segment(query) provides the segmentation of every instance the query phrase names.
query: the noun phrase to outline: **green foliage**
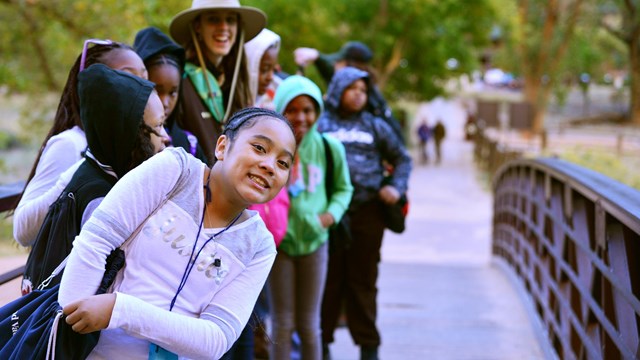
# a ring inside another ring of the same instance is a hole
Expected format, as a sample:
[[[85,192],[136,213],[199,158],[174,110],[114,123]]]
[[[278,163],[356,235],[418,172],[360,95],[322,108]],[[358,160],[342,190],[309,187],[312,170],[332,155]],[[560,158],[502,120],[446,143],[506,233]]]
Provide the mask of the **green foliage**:
[[[44,97],[42,94],[34,94],[29,96],[29,100],[20,111],[20,130],[18,137],[20,142],[25,144],[39,147],[41,142],[46,136],[52,125],[53,118],[54,118],[58,99],[51,96]]]
[[[11,146],[15,144],[15,139],[12,135],[7,132],[3,131],[0,131],[0,150],[5,150],[9,148]]]
[[[284,37],[281,60],[286,70],[295,69],[292,58],[286,59],[296,47],[305,46],[316,48],[325,53],[336,52],[345,41],[359,40],[369,45],[375,54],[373,63],[386,96],[391,99],[406,97],[421,99],[430,98],[443,92],[442,85],[446,79],[475,69],[477,65],[477,55],[481,47],[486,45],[494,14],[492,7],[488,0],[469,2],[454,0],[442,1],[424,0],[418,1],[408,0],[378,1],[356,0],[347,2],[339,1],[314,1],[298,2],[296,7],[292,8],[287,0],[265,0],[261,1],[244,1],[264,9],[270,15],[270,27]],[[448,58],[457,58],[459,66],[453,71],[446,69],[445,64]],[[313,14],[313,16],[301,16],[301,14]],[[277,17],[272,14],[282,15]]]
[[[628,158],[618,156],[614,153],[600,149],[575,147],[577,148],[565,150],[559,156],[563,159],[577,164],[603,174],[613,179],[640,190],[640,174],[635,170],[640,163],[636,156]]]
[[[281,59],[284,71],[296,72],[291,51],[300,46],[314,47],[325,53],[335,52],[347,40],[359,40],[369,45],[375,53],[374,65],[386,94],[391,100],[404,96],[424,99],[442,93],[441,85],[446,79],[476,69],[479,49],[487,43],[490,29],[495,20],[494,0],[465,1],[461,0],[353,0],[349,1],[335,0],[245,0],[241,4],[260,8],[268,14],[270,28],[283,37]],[[137,30],[153,24],[166,32],[172,17],[192,4],[186,0],[146,1],[124,0],[115,2],[80,0],[37,0],[29,1],[9,0],[0,3],[0,18],[4,26],[13,30],[0,33],[0,84],[6,84],[11,90],[29,92],[49,90],[61,91],[70,66],[81,51],[83,40],[87,38],[106,38],[131,43]],[[457,58],[459,66],[454,71],[446,69],[445,62],[450,58]],[[312,69],[308,75],[313,78],[318,76]]]
[[[61,91],[71,65],[82,50],[83,41],[88,38],[104,38],[131,43],[137,30],[152,24],[166,30],[172,16],[188,5],[183,1],[172,0],[162,1],[140,1],[126,0],[114,2],[79,0],[15,1],[0,2],[0,19],[4,26],[13,30],[0,33],[0,84],[6,84],[12,91],[24,92]]]
[[[625,45],[617,40],[600,26],[604,15],[609,14],[614,10],[610,5],[616,1],[588,0],[583,2],[576,26],[568,44],[567,56],[562,60],[555,73],[549,73],[547,68],[544,73],[549,76],[551,81],[561,87],[566,86],[569,78],[574,84],[581,73],[589,73],[593,81],[601,79],[604,74],[616,69],[621,69],[627,66],[626,52]],[[516,3],[512,1],[494,0],[497,13],[496,19],[504,30],[504,45],[496,55],[495,60],[497,66],[517,74],[522,74],[524,65],[531,61],[535,61],[542,50],[547,47],[552,55],[562,44],[566,30],[562,27],[567,20],[566,15],[567,7],[559,14],[558,27],[551,39],[551,44],[546,44],[542,34],[542,30],[546,15],[543,11],[546,0],[530,1],[528,21],[524,23],[518,22]],[[545,66],[545,64],[534,64],[526,66]],[[526,49],[526,53],[520,54],[522,48]],[[571,4],[575,1],[567,1],[566,4]],[[607,7],[600,4],[607,3]]]
[[[616,68],[614,64],[611,60],[618,58],[619,60],[620,51],[615,51],[611,44],[611,36],[602,29],[598,27],[591,27],[581,26],[576,29],[575,33],[575,37],[569,48],[569,55],[563,63],[561,72],[568,75],[577,82],[580,74],[585,73],[590,75],[593,83],[603,78],[604,74]]]
[[[558,108],[564,108],[564,107],[567,103],[570,88],[564,84],[558,84],[554,87],[553,92],[553,96],[555,100],[555,103]]]
[[[12,217],[5,217],[5,214],[0,213],[0,258],[10,256],[20,255],[24,255],[28,254],[29,248],[25,248],[20,246],[13,238],[12,228]]]

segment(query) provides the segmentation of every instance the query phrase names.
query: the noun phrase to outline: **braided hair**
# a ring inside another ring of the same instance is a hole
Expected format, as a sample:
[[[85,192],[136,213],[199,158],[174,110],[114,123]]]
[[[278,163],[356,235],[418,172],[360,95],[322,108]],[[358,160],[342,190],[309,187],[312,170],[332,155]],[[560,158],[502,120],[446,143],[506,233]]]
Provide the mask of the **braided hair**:
[[[180,65],[180,60],[175,56],[169,53],[162,53],[152,57],[144,62],[146,67],[148,71],[152,68],[156,66],[163,65],[167,64],[172,65],[178,69],[181,74],[183,70],[183,66]]]
[[[151,81],[151,69],[158,66],[165,65],[169,65],[173,66],[178,70],[178,74],[182,75],[184,70],[183,61],[176,56],[170,53],[160,53],[144,61],[145,66],[150,76],[149,80]],[[179,95],[173,110],[165,119],[165,128],[169,133],[175,123],[179,121],[175,119],[181,119],[183,113],[181,95]],[[180,89],[178,89],[178,94],[180,94]]]
[[[49,139],[54,136],[64,131],[77,126],[83,129],[79,109],[79,97],[77,91],[78,76],[81,58],[81,53],[71,68],[54,118],[54,122],[43,142],[40,148],[27,180],[25,187],[33,178],[44,149]],[[95,45],[87,49],[85,64],[85,68],[96,63],[106,63],[109,59],[108,55],[114,51],[130,50],[133,51],[133,48],[123,43],[113,42],[108,45]],[[22,196],[21,194],[15,203],[14,208],[18,204]]]
[[[254,107],[250,107],[241,110],[233,114],[228,121],[221,135],[226,135],[229,140],[230,147],[242,128],[249,128],[256,124],[259,118],[266,117],[274,118],[285,123],[294,135],[293,128],[289,121],[281,114],[272,110]]]

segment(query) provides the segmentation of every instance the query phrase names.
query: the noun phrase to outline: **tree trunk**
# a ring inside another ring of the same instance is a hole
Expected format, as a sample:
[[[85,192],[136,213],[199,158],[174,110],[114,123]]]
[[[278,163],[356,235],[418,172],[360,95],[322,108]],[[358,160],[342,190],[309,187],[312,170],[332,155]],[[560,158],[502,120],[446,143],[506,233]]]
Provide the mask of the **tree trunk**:
[[[30,31],[29,37],[32,45],[37,55],[37,59],[40,65],[40,68],[43,74],[47,90],[58,90],[59,88],[47,58],[46,52],[41,37],[37,35],[41,33],[37,21],[27,6],[17,5],[19,6],[19,10],[27,25]]]
[[[528,1],[518,1],[518,17],[520,22],[522,39],[519,45],[519,56],[523,63],[524,83],[524,93],[526,101],[532,106],[533,115],[531,130],[533,134],[541,134],[544,130],[544,120],[550,92],[562,60],[565,55],[573,35],[574,29],[584,0],[574,0],[568,8],[568,14],[560,19],[561,10],[561,2],[554,0],[540,2],[546,4],[543,11],[544,17],[530,19],[531,14]],[[525,40],[530,37],[539,39],[538,43]],[[543,75],[547,78],[547,82],[542,82]],[[555,36],[558,40],[554,41]]]
[[[404,39],[398,39],[394,44],[391,54],[391,56],[388,61],[384,66],[384,67],[378,74],[377,84],[382,91],[385,87],[387,82],[392,74],[398,67],[402,58],[404,45],[405,42]]]
[[[632,39],[629,43],[629,54],[630,78],[630,110],[629,117],[632,123],[636,125],[640,125],[640,48],[638,39]]]
[[[532,121],[531,130],[532,134],[538,134],[542,132],[544,128],[544,124],[546,109],[546,98],[548,98],[548,90],[545,85],[541,83],[541,76],[535,75],[529,75],[525,77],[525,86],[523,91],[525,99],[532,107]]]

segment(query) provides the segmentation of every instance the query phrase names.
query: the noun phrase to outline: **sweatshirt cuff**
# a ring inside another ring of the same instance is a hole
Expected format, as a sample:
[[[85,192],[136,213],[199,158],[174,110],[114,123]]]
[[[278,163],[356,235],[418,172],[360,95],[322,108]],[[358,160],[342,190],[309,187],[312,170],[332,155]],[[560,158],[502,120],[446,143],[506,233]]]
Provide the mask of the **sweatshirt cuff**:
[[[120,328],[122,326],[121,322],[126,316],[126,310],[128,301],[131,296],[121,293],[115,291],[116,298],[109,323],[106,329],[109,330]]]
[[[332,215],[335,221],[334,226],[340,221],[345,212],[345,210],[340,206],[333,205],[328,207],[327,212]]]

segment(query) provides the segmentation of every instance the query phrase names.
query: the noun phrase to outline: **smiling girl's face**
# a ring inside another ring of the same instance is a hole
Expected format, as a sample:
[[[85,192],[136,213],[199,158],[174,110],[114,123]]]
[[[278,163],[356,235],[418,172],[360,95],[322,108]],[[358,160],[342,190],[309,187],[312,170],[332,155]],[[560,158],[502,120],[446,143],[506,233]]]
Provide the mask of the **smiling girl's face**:
[[[309,95],[300,95],[291,100],[287,105],[284,112],[284,116],[289,120],[293,127],[297,143],[300,144],[317,119],[316,104],[314,100]]]
[[[236,40],[238,31],[239,15],[235,12],[227,10],[214,10],[203,13],[196,21],[194,28],[200,40],[206,46],[203,50],[208,58],[213,64],[218,65],[221,60],[224,56],[228,55]]]
[[[227,183],[228,195],[245,204],[254,204],[267,202],[275,197],[288,180],[291,166],[296,147],[296,141],[290,128],[284,121],[266,116],[262,116],[252,119],[254,123],[240,129],[234,139],[229,139],[225,134],[219,137],[216,148],[216,156],[221,164],[222,179]]]

